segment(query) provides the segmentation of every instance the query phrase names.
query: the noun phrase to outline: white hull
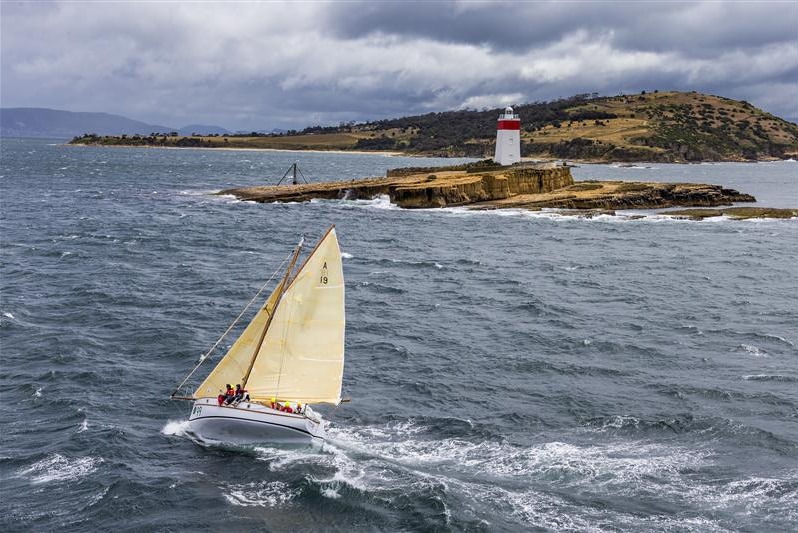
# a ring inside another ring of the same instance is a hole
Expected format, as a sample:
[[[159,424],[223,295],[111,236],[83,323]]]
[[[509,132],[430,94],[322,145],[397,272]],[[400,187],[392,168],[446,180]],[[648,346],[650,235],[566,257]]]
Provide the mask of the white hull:
[[[219,406],[216,398],[201,398],[194,403],[189,420],[189,425],[191,432],[203,439],[239,444],[270,443],[308,443],[315,439],[324,439],[324,421],[316,414],[291,414],[278,411],[256,403],[242,402],[235,406]]]

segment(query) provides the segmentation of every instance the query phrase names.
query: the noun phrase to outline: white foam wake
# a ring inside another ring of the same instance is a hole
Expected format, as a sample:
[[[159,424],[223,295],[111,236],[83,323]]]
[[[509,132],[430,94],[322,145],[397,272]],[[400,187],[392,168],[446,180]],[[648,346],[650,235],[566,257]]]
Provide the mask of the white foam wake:
[[[361,428],[329,428],[330,440],[324,449],[333,454],[327,463],[336,469],[332,477],[314,480],[324,497],[338,498],[344,485],[389,500],[407,493],[456,494],[475,506],[487,505],[512,523],[538,526],[555,530],[604,531],[595,522],[608,516],[585,512],[585,508],[552,494],[524,486],[529,479],[537,480],[537,485],[593,491],[602,486],[602,492],[620,494],[633,498],[643,492],[665,490],[677,500],[679,492],[694,485],[687,474],[706,465],[711,452],[642,441],[625,441],[595,445],[578,445],[557,441],[526,446],[491,441],[473,442],[455,438],[426,440],[428,427],[412,422]],[[674,527],[709,531],[716,529],[713,521],[660,517],[642,517],[632,514],[612,512],[611,522],[635,530]]]
[[[609,442],[587,444],[553,441],[522,446],[502,441],[474,441],[456,437],[435,438],[433,428],[419,421],[409,420],[361,427],[329,427],[327,440],[320,450],[256,447],[257,458],[266,463],[269,470],[278,474],[299,470],[306,472],[305,480],[315,486],[322,497],[333,499],[346,498],[354,492],[389,502],[407,495],[421,493],[437,498],[444,493],[455,494],[473,506],[489,506],[515,524],[537,524],[551,529],[604,530],[590,525],[605,520],[631,530],[670,528],[707,531],[719,529],[714,520],[658,516],[641,516],[616,510],[609,517],[602,511],[593,512],[547,491],[541,491],[530,486],[554,486],[560,489],[615,494],[629,499],[655,491],[671,502],[681,502],[687,494],[694,501],[714,509],[730,507],[775,505],[779,511],[795,503],[796,493],[790,489],[797,473],[791,472],[783,479],[751,479],[716,485],[697,482],[690,473],[712,466],[715,451],[710,448],[685,447],[670,443],[620,439]],[[277,480],[224,486],[225,497],[232,506],[276,507],[291,504],[303,490]],[[625,416],[614,423],[625,424],[636,420]],[[170,430],[178,431],[181,425],[175,422]]]
[[[161,433],[165,435],[176,436],[187,436],[189,428],[189,424],[188,420],[182,420],[178,421],[170,420],[165,424],[161,430]]]

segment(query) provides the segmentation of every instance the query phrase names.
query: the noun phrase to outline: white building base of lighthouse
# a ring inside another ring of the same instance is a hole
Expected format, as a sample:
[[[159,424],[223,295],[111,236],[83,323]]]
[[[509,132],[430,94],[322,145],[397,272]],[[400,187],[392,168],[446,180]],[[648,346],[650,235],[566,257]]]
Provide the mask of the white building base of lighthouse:
[[[518,115],[514,113],[512,107],[506,107],[504,114],[498,116],[497,133],[494,160],[497,163],[504,166],[513,164],[521,161],[520,146],[520,119]]]
[[[502,165],[511,165],[521,161],[520,150],[520,132],[517,130],[498,130],[497,136],[494,161]]]

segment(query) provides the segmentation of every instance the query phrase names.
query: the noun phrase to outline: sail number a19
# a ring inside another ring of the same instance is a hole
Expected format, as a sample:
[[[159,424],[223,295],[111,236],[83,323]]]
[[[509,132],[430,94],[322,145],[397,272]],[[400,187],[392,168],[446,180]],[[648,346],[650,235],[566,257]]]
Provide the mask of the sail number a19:
[[[328,263],[324,262],[321,272],[320,279],[320,284],[324,285],[328,284],[329,280],[328,275],[328,269],[327,264]]]

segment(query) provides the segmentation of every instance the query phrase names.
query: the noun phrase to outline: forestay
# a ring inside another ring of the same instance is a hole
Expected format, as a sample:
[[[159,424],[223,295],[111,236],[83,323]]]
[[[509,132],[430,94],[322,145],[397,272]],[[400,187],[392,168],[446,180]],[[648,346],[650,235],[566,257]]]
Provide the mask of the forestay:
[[[214,396],[224,392],[226,384],[234,385],[242,382],[251,363],[269,318],[273,311],[277,300],[282,290],[282,282],[280,282],[265,303],[227,353],[203,382],[199,386],[194,393],[195,398]]]

